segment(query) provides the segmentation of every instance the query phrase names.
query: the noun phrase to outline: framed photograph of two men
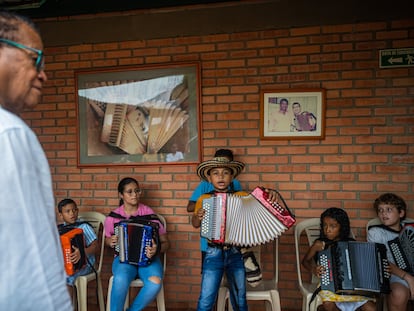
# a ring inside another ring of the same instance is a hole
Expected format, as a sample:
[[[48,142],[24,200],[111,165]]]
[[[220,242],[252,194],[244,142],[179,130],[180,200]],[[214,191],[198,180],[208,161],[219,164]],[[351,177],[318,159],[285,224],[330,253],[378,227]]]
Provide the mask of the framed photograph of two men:
[[[261,90],[260,123],[260,131],[261,139],[267,140],[286,139],[323,139],[325,135],[325,89],[275,89],[271,90]]]
[[[158,65],[101,69],[90,71],[79,71],[75,73],[78,126],[78,166],[145,165],[178,164],[199,163],[201,159],[200,135],[201,131],[200,102],[200,70],[199,63],[170,63],[166,65]]]

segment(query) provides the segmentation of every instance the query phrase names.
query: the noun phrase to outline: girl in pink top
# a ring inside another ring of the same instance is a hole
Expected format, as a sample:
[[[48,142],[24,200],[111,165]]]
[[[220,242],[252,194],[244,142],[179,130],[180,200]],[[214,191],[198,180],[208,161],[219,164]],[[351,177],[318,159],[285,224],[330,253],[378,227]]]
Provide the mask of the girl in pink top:
[[[110,311],[122,311],[130,283],[138,277],[143,281],[144,285],[130,307],[129,311],[137,311],[142,310],[155,299],[162,285],[163,273],[163,267],[158,254],[166,251],[169,245],[166,230],[159,221],[159,241],[158,246],[154,240],[151,246],[146,246],[146,256],[151,259],[150,265],[140,266],[127,263],[120,263],[119,256],[115,256],[112,266],[113,280],[113,284],[111,292],[110,307]],[[120,198],[120,206],[113,211],[126,219],[135,216],[141,216],[155,214],[151,208],[139,202],[141,191],[139,184],[134,178],[127,177],[121,180],[118,185],[118,191]],[[114,217],[108,216],[105,221],[105,244],[113,249],[118,244],[118,238],[114,233],[114,225],[123,219],[119,217]]]

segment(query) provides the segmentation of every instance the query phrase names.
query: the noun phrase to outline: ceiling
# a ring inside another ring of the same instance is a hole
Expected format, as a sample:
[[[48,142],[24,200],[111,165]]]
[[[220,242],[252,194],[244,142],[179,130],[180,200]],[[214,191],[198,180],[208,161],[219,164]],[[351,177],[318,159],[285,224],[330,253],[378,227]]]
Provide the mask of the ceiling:
[[[119,11],[146,9],[152,9],[203,4],[226,2],[238,2],[234,0],[0,0],[0,9],[5,9],[19,12],[21,14],[34,18],[40,18],[75,15],[86,14],[92,14]]]

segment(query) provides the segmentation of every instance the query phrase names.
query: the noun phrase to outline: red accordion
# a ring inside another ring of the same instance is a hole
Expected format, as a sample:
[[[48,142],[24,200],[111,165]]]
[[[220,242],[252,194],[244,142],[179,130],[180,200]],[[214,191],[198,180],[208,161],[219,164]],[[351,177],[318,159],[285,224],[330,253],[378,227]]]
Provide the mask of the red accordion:
[[[73,228],[68,231],[60,234],[60,237],[63,254],[64,260],[64,264],[67,275],[71,276],[79,270],[86,264],[85,247],[85,243],[84,239],[83,230],[79,228]],[[80,260],[75,264],[72,263],[70,259],[70,255],[73,251],[73,247],[79,248],[81,256]]]

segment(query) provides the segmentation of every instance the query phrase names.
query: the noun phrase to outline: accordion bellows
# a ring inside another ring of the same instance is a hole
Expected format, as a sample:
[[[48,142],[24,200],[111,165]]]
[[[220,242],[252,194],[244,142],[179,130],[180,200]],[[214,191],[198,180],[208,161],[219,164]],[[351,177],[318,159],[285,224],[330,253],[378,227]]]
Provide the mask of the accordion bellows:
[[[175,101],[165,101],[159,100],[157,101],[150,101],[143,104],[142,107],[136,109],[124,104],[107,104],[103,124],[101,136],[101,141],[113,146],[117,147],[129,154],[157,153],[176,133],[182,127],[189,117],[187,112],[181,109]]]
[[[120,152],[132,155],[152,155],[163,152],[162,148],[167,148],[169,142],[175,139],[182,141],[189,140],[189,116],[188,111],[190,103],[190,98],[187,83],[183,74],[174,76],[163,77],[139,81],[108,81],[100,83],[87,83],[87,89],[79,90],[79,95],[88,99],[88,119],[89,124],[88,131],[90,132],[88,154],[93,155],[108,152],[108,145],[110,151]],[[101,144],[97,144],[95,138],[100,140]]]
[[[206,212],[201,224],[201,236],[206,238],[215,243],[220,243],[248,247],[263,244],[277,238],[295,223],[294,215],[289,210],[279,193],[280,201],[276,204],[271,204],[267,199],[267,195],[261,187],[257,187],[249,194],[244,196],[228,193],[217,193],[209,198],[203,199],[202,206]]]
[[[114,231],[118,238],[118,243],[115,249],[115,253],[119,256],[120,263],[127,263],[140,266],[147,266],[150,262],[150,258],[147,257],[146,252],[146,246],[152,246],[153,230],[152,226],[126,221],[122,221],[116,224],[115,223]]]
[[[317,253],[318,263],[326,269],[321,279],[321,289],[331,291],[340,294],[350,295],[354,294],[361,295],[368,295],[371,293],[390,293],[390,288],[388,266],[388,262],[386,254],[386,248],[383,244],[367,242],[348,241],[339,241],[334,243],[331,247]]]

